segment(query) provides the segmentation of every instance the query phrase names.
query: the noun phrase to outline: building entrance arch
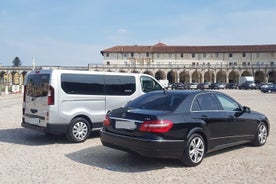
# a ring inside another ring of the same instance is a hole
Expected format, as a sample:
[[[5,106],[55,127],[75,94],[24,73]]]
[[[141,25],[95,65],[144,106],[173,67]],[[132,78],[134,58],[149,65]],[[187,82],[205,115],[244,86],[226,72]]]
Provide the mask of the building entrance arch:
[[[190,78],[189,71],[185,71],[185,70],[181,72],[179,76],[180,80],[180,82],[185,83],[190,83]]]
[[[229,83],[238,83],[239,79],[239,73],[236,71],[232,70],[229,74]]]

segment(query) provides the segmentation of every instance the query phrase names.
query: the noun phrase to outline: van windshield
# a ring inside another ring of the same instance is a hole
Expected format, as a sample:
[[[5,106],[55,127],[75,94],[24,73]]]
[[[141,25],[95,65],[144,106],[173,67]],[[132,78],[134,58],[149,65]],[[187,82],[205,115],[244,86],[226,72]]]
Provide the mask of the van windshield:
[[[27,81],[27,85],[26,92],[27,96],[36,97],[42,97],[47,96],[48,92],[48,88],[50,76],[49,74],[32,74],[34,75],[29,75]]]

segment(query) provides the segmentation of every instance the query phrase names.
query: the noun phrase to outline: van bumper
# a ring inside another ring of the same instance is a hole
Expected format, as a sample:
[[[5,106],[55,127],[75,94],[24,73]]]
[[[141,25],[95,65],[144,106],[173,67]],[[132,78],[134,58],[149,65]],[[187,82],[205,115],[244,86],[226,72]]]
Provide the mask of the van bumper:
[[[42,132],[49,134],[57,135],[61,135],[66,133],[68,126],[64,124],[47,124],[47,127],[44,127],[35,125],[22,121],[21,125],[22,127],[37,131]]]

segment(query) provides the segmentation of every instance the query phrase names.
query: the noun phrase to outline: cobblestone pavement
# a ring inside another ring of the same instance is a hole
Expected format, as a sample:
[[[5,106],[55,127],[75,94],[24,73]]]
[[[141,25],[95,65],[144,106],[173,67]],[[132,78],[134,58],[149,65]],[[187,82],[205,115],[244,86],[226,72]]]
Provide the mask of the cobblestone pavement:
[[[240,146],[212,153],[207,156],[199,166],[191,168],[183,167],[177,160],[165,159],[154,159],[141,157],[105,147],[101,145],[98,132],[94,132],[88,140],[83,143],[77,144],[68,143],[64,136],[51,136],[25,129],[21,127],[22,99],[22,94],[12,95],[0,96],[0,179],[1,183],[96,183],[118,183],[122,184],[137,183],[141,184],[158,183],[213,183],[221,183],[225,184],[229,183],[275,183],[276,179],[276,133],[275,129],[276,117],[276,94],[264,94],[259,91],[223,90],[244,105],[249,106],[253,110],[259,111],[267,115],[271,123],[271,131],[266,145],[259,147],[254,147],[247,145]]]

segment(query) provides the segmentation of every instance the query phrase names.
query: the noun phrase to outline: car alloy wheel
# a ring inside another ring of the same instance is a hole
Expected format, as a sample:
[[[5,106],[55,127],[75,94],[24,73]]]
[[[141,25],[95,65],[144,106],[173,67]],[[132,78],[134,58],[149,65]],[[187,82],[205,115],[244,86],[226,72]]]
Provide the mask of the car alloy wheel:
[[[191,142],[189,146],[189,155],[192,162],[196,163],[200,162],[203,158],[204,154],[204,145],[203,140],[199,137],[195,137]]]
[[[259,125],[257,130],[255,139],[253,143],[256,146],[261,146],[265,144],[267,139],[268,134],[267,125],[266,127],[265,123],[261,122]]]
[[[262,123],[259,127],[258,132],[258,138],[259,142],[261,145],[265,144],[265,143],[267,139],[267,129],[265,125],[263,124]]]
[[[192,134],[188,140],[186,147],[182,156],[180,159],[184,165],[189,166],[195,166],[200,164],[203,159],[205,155],[205,144],[204,140],[202,136],[198,134]]]

